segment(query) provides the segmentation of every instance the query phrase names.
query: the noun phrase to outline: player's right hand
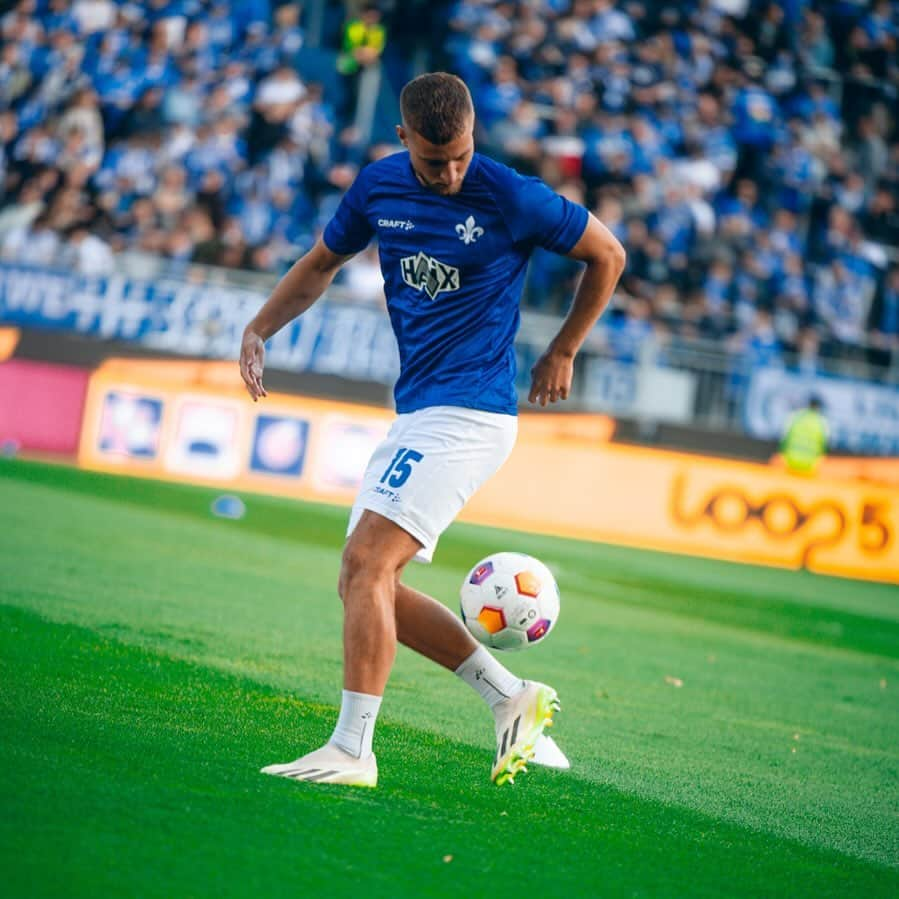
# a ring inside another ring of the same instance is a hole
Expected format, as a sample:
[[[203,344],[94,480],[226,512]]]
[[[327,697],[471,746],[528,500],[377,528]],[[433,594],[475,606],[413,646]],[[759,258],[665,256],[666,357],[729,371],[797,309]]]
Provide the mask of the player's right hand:
[[[252,331],[246,330],[243,336],[239,363],[241,375],[248,391],[254,402],[268,395],[262,382],[265,352],[264,342],[259,335]]]

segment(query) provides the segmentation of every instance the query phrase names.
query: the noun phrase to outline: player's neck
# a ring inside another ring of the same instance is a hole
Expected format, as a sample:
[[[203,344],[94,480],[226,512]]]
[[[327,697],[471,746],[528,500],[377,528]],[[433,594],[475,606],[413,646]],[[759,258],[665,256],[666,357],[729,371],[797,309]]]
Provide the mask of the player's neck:
[[[418,185],[432,195],[440,197],[451,197],[456,196],[464,190],[472,174],[475,169],[477,157],[475,153],[464,177],[458,191],[452,194],[445,194],[436,190],[421,176],[412,163],[411,159],[407,160],[409,169]]]

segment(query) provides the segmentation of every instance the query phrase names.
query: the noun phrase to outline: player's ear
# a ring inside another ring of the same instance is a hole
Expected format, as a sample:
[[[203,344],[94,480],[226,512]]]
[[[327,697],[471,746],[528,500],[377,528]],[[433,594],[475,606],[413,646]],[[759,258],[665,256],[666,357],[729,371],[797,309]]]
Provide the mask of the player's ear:
[[[408,146],[407,141],[406,131],[402,125],[396,125],[396,133],[400,141],[404,146]]]

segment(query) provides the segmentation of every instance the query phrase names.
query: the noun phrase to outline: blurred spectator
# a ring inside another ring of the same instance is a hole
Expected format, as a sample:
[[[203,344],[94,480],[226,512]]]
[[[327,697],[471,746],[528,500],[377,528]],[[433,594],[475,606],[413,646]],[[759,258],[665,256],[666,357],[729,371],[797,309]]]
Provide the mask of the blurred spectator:
[[[820,341],[817,331],[813,328],[809,327],[804,329],[798,334],[796,342],[796,354],[792,370],[805,375],[815,375],[820,373]]]
[[[253,105],[253,111],[247,139],[250,163],[255,163],[274,148],[287,131],[287,125],[305,94],[305,87],[296,74],[289,66],[284,65],[279,67],[257,85]]]
[[[875,189],[861,216],[861,222],[865,232],[870,239],[890,248],[899,248],[899,199],[894,189],[886,182],[881,182]]]
[[[24,224],[13,227],[5,233],[0,251],[3,259],[21,264],[50,267],[56,264],[61,244],[59,236],[53,228],[50,218],[46,213],[41,213],[29,224]]]
[[[734,121],[733,132],[739,151],[737,173],[757,181],[764,176],[766,159],[774,144],[776,132],[780,125],[780,113],[775,100],[759,82],[762,72],[762,63],[754,57],[746,61],[742,72],[738,77],[739,88],[734,96],[730,111]]]
[[[0,212],[0,237],[11,231],[18,229],[28,229],[46,207],[41,186],[36,179],[31,179],[24,184],[18,194],[17,203],[5,206]]]
[[[165,94],[162,106],[162,116],[165,124],[183,124],[193,128],[200,122],[205,93],[200,80],[196,75],[189,75],[173,85]]]
[[[166,120],[163,108],[164,93],[162,89],[154,86],[145,90],[124,117],[121,126],[121,135],[129,135],[143,133],[161,133]]]
[[[654,332],[654,327],[651,318],[652,309],[648,300],[641,298],[634,298],[627,306],[623,314],[612,314],[605,324],[606,338],[614,360],[622,362],[638,362],[641,349]]]
[[[74,0],[71,11],[81,35],[87,35],[109,29],[115,21],[116,9],[112,0]]]
[[[380,59],[386,45],[386,30],[382,20],[382,11],[376,3],[366,3],[360,12],[347,20],[343,29],[341,51],[337,60],[337,68],[344,81],[344,101],[342,112],[347,119],[351,117],[357,98],[359,76],[362,70],[377,63]]]
[[[173,227],[187,207],[191,198],[187,189],[187,173],[184,167],[173,165],[165,169],[162,173],[152,198],[158,219],[164,228],[169,229]]]
[[[542,155],[545,154],[545,162],[556,161],[558,174],[579,175],[583,143],[575,133],[558,133],[541,141],[545,127],[533,103],[521,99],[508,117],[500,118],[487,130],[484,140],[484,150],[489,153],[492,148],[501,148],[506,158],[522,173],[537,173]],[[564,113],[557,117],[557,128],[566,129]],[[569,120],[572,127],[576,126],[576,117]]]
[[[888,146],[881,132],[881,127],[873,114],[860,117],[858,123],[855,147],[859,173],[865,178],[869,189],[882,176],[888,166]]]
[[[752,313],[752,318],[741,323],[741,329],[730,339],[730,347],[733,353],[732,360],[732,368],[728,385],[728,395],[732,404],[737,405],[742,402],[751,373],[759,368],[772,367],[781,367],[783,363],[783,347],[777,335],[774,325],[774,321],[768,307],[762,305]]]
[[[32,84],[32,75],[27,64],[22,58],[22,53],[20,47],[13,43],[5,43],[0,50],[0,106],[11,108],[26,95]]]
[[[841,259],[836,258],[827,267],[822,267],[815,281],[814,297],[815,311],[819,320],[826,325],[836,341],[844,344],[858,346],[864,344],[865,328],[868,310],[865,301],[865,294],[858,276],[849,270]]]
[[[98,168],[102,158],[102,153],[88,144],[84,132],[79,129],[70,129],[66,135],[55,161],[58,168],[67,174],[77,173],[78,180],[82,183],[84,179]]]
[[[301,10],[301,5],[297,3],[286,2],[277,7],[274,14],[275,28],[273,37],[282,59],[293,59],[303,46],[304,42],[304,35],[300,24]]]
[[[730,263],[722,259],[716,259],[711,265],[705,279],[703,288],[706,308],[717,317],[729,314],[732,302],[733,268]]]
[[[326,102],[320,84],[308,84],[308,91],[299,104],[289,122],[289,136],[295,144],[294,152],[299,163],[304,157],[310,157],[319,167],[324,167],[330,159],[331,151],[331,140],[334,135],[334,125],[335,115],[331,106]]]
[[[85,225],[74,225],[68,232],[68,237],[63,254],[67,267],[80,274],[97,276],[111,274],[115,266],[115,261],[111,248],[102,239],[91,233]]]
[[[816,395],[808,399],[807,407],[794,413],[787,423],[780,447],[783,460],[789,470],[798,474],[809,475],[813,474],[827,450],[828,438],[828,425],[823,413],[823,403]]]
[[[800,60],[810,69],[830,69],[834,63],[834,48],[833,43],[827,31],[826,20],[820,13],[810,9],[805,9],[798,48]]]
[[[57,127],[57,136],[64,141],[71,131],[77,131],[82,134],[85,145],[94,156],[101,161],[105,148],[103,123],[96,94],[89,88],[83,88],[75,93],[59,120]]]
[[[891,268],[872,305],[871,318],[871,339],[873,346],[876,350],[892,353],[899,353],[899,264]]]
[[[735,194],[726,194],[720,197],[717,211],[720,223],[721,236],[735,245],[745,245],[751,241],[755,233],[767,225],[767,216],[759,202],[757,183],[749,178],[742,178],[737,182]]]
[[[353,299],[361,302],[372,303],[384,303],[384,282],[380,266],[376,247],[369,247],[364,253],[360,254],[349,261],[343,271],[342,282]]]

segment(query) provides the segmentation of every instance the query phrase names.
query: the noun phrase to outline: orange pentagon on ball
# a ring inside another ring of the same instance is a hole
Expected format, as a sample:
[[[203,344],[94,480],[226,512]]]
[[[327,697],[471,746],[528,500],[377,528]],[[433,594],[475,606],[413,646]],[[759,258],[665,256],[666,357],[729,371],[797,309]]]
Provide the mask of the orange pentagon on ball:
[[[518,592],[523,595],[535,597],[538,595],[541,589],[541,583],[535,574],[529,571],[525,571],[515,575],[515,579]]]
[[[484,606],[478,615],[477,620],[486,631],[491,634],[497,633],[506,627],[506,623],[504,614],[502,610],[498,608],[488,606]]]

